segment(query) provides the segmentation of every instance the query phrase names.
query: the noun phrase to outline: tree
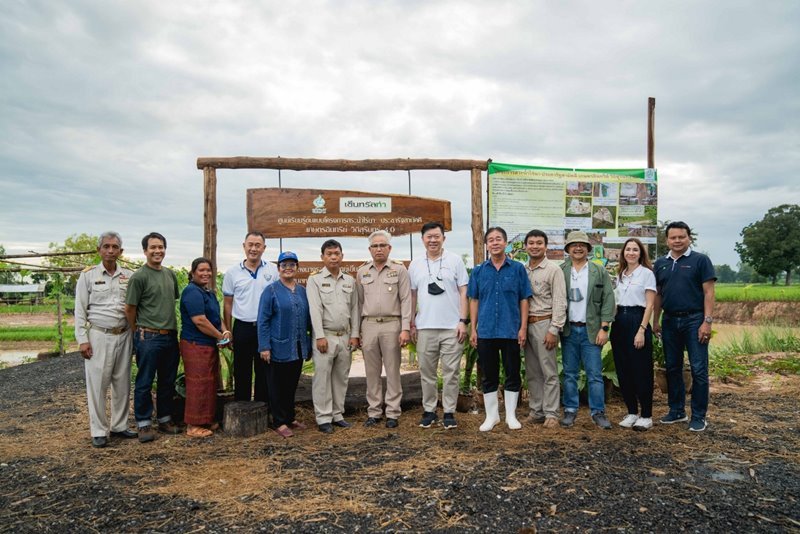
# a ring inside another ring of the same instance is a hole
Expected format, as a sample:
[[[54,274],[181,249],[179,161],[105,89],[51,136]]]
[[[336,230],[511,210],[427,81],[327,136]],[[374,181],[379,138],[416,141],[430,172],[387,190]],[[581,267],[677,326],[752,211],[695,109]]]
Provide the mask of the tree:
[[[757,273],[772,279],[773,284],[777,283],[777,278],[781,273],[785,273],[785,284],[790,285],[792,272],[800,267],[800,206],[784,204],[770,209],[761,220],[748,225],[741,230],[742,241],[736,243],[735,248],[743,263],[749,263]]]
[[[738,270],[737,275],[737,281],[744,283],[763,283],[767,281],[767,279],[755,272],[752,266],[746,263],[739,262],[737,266]]]
[[[715,272],[720,283],[732,283],[736,282],[737,278],[737,274],[730,266],[725,264],[714,266]]]
[[[0,261],[0,284],[9,284],[14,283],[15,279],[15,272],[3,271],[1,270],[12,266],[8,264]],[[0,256],[4,256],[6,253],[4,246],[0,243]]]
[[[102,260],[96,250],[99,237],[83,233],[78,235],[74,234],[65,239],[63,246],[53,241],[49,245],[49,252],[53,253],[76,252],[85,252],[92,251],[94,254],[89,254],[69,256],[57,256],[45,258],[45,265],[52,267],[76,267],[80,268],[98,263]],[[80,273],[79,271],[73,274],[66,274],[63,281],[63,285],[65,293],[73,293]]]

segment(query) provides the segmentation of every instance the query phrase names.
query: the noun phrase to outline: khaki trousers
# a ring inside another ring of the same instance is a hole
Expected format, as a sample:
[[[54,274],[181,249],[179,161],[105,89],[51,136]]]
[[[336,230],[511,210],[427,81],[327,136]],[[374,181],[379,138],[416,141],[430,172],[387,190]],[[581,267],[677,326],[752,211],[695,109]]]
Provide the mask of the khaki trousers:
[[[401,350],[398,338],[401,330],[401,324],[399,320],[379,322],[364,319],[361,326],[362,344],[362,350],[365,364],[368,408],[368,417],[381,418],[383,414],[382,405],[384,401],[381,374],[381,366],[385,372],[387,383],[385,395],[386,418],[398,419],[401,413],[402,386],[400,376]]]
[[[529,406],[532,414],[536,417],[558,417],[559,411],[560,387],[556,357],[556,348],[547,351],[543,343],[546,334],[551,322],[550,320],[543,320],[528,325],[525,352],[526,377],[529,394]]]
[[[130,401],[132,346],[132,338],[130,330],[118,335],[109,334],[89,328],[88,337],[94,355],[85,361],[85,376],[91,437],[106,437],[110,431],[119,432],[128,429],[128,421]],[[111,424],[110,429],[106,412],[106,397],[110,385],[111,389]]]
[[[317,425],[343,420],[344,405],[352,359],[352,353],[349,347],[349,334],[338,336],[326,334],[328,349],[326,353],[320,353],[316,347],[316,341],[312,340],[313,350],[314,374],[312,378],[312,395]]]
[[[438,397],[438,366],[441,359],[443,384],[442,393],[442,404],[444,413],[455,413],[458,398],[460,366],[463,349],[463,344],[458,342],[456,329],[422,329],[417,332],[417,350],[419,361],[424,412],[436,412]]]

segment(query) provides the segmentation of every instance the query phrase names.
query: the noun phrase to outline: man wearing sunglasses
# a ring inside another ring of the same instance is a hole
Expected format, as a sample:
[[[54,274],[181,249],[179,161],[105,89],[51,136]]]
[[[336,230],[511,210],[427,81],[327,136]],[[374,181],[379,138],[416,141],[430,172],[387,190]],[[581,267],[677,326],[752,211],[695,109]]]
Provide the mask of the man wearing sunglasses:
[[[439,222],[428,222],[421,228],[422,240],[425,250],[425,257],[412,260],[409,271],[412,300],[412,310],[416,314],[411,323],[411,337],[416,342],[419,361],[424,413],[418,425],[423,428],[429,428],[438,421],[437,411],[438,395],[438,367],[441,360],[443,382],[442,403],[444,414],[443,425],[446,430],[456,428],[455,410],[458,397],[460,365],[466,331],[468,304],[466,293],[468,281],[468,275],[463,261],[459,256],[444,249],[444,226]]]
[[[368,417],[364,424],[368,427],[373,427],[379,423],[383,416],[384,395],[382,389],[381,366],[385,371],[387,381],[385,401],[386,428],[396,428],[401,411],[402,388],[400,374],[401,348],[410,341],[410,325],[412,313],[409,275],[401,261],[389,261],[391,235],[382,229],[369,235],[369,249],[372,259],[358,269],[356,278],[361,316],[361,341],[366,373],[368,410]]]

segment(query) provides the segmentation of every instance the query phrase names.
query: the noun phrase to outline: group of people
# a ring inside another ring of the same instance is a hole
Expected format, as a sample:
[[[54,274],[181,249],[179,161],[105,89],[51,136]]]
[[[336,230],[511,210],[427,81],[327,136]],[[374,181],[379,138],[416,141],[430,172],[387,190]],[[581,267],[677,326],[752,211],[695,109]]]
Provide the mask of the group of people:
[[[691,231],[684,222],[669,223],[665,233],[670,252],[651,265],[645,246],[636,237],[625,241],[614,281],[604,267],[590,260],[591,242],[583,231],[570,231],[565,244],[566,261],[560,266],[547,259],[548,235],[533,229],[525,236],[526,266],[507,257],[508,238],[502,227],[489,228],[484,237],[488,258],[469,275],[461,258],[444,248],[446,238],[443,224],[429,221],[420,230],[426,254],[406,267],[391,257],[391,234],[380,229],[367,237],[371,259],[359,267],[354,277],[342,271],[343,245],[331,238],[321,245],[322,269],[310,275],[304,287],[296,278],[299,260],[293,251],[280,252],[276,265],[264,260],[265,236],[259,232],[248,233],[243,244],[245,258],[224,273],[222,314],[213,287],[211,260],[197,257],[191,264],[190,282],[180,295],[176,274],[163,265],[167,244],[164,236],[153,231],[141,240],[146,263],[134,273],[117,263],[123,251],[121,235],[113,231],[101,234],[97,249],[102,262],[83,271],[76,288],[75,331],[84,360],[92,446],[105,447],[110,438],[137,438],[141,442],[153,441],[156,432],[204,438],[216,432],[216,393],[219,382],[219,347],[233,347],[234,399],[262,401],[268,405],[274,430],[285,439],[307,426],[296,418],[294,398],[304,361],[313,359],[312,397],[318,431],[328,434],[351,426],[343,414],[353,349],[363,349],[368,409],[364,426],[397,428],[401,414],[401,348],[416,342],[424,409],[418,425],[424,429],[440,423],[446,430],[458,427],[455,415],[463,346],[467,341],[477,348],[486,416],[480,431],[490,431],[500,422],[498,394],[501,362],[505,373],[504,392],[505,420],[509,429],[521,429],[522,423],[572,427],[579,407],[578,382],[581,365],[585,371],[591,420],[600,428],[612,428],[605,412],[601,349],[610,340],[627,414],[619,425],[637,430],[651,429],[653,381],[652,335],[663,335],[669,390],[669,413],[660,420],[666,424],[687,421],[682,368],[687,349],[693,378],[690,430],[704,431],[708,396],[708,351],[714,303],[714,271],[709,258],[689,248]],[[186,384],[185,426],[172,420],[178,359],[183,358]],[[523,349],[530,411],[521,423],[515,416],[521,388],[521,353]],[[138,363],[134,389],[135,431],[128,429],[131,353]],[[562,345],[563,397],[556,358],[558,341]],[[106,393],[111,387],[111,424],[106,415]],[[180,298],[181,331],[178,337],[175,301]],[[157,378],[155,426],[152,387]],[[442,419],[438,415],[440,366]]]

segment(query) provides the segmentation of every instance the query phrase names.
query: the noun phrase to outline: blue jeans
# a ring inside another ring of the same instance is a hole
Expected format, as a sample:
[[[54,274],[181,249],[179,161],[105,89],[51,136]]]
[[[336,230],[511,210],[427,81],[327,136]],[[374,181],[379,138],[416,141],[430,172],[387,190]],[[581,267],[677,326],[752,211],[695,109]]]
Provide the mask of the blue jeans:
[[[679,414],[685,413],[685,387],[683,379],[684,350],[688,351],[688,355],[692,376],[691,415],[693,419],[705,419],[709,398],[708,351],[708,344],[700,343],[698,339],[698,330],[704,319],[703,311],[680,317],[671,316],[665,312],[662,321],[662,335],[665,358],[668,387],[668,404],[671,412]]]
[[[562,361],[564,374],[563,395],[563,404],[565,412],[577,412],[579,405],[578,378],[581,362],[587,375],[589,407],[592,415],[604,411],[605,389],[602,374],[602,368],[601,347],[588,340],[586,327],[582,327],[571,325],[569,336],[562,336]]]
[[[166,422],[171,420],[173,411],[173,400],[175,393],[175,383],[179,359],[179,348],[176,334],[160,334],[138,330],[133,333],[137,365],[138,369],[135,381],[134,396],[134,412],[138,427],[150,425],[153,413],[153,407],[151,390],[154,379],[157,374],[157,413],[159,422]]]

